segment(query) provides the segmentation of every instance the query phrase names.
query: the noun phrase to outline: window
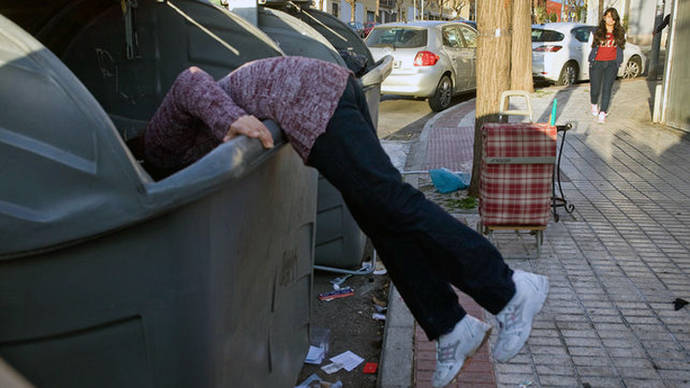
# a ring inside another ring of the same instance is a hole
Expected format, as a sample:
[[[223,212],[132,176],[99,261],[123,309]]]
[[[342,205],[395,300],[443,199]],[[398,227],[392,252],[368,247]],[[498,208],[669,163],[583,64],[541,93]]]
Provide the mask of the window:
[[[468,28],[462,27],[461,25],[460,30],[464,38],[465,43],[467,48],[476,48],[477,46],[477,33]]]
[[[338,14],[339,9],[338,8],[338,4],[336,3],[332,3],[332,15],[336,17],[340,16]]]
[[[533,28],[531,36],[532,42],[555,42],[563,40],[566,37],[561,33],[556,31]]]
[[[371,11],[367,11],[367,22],[374,22],[375,20],[375,12]]]
[[[463,47],[463,45],[457,29],[455,26],[444,26],[442,29],[443,45],[447,47],[454,48],[459,48]]]
[[[377,28],[373,29],[366,41],[367,46],[372,47],[392,46],[398,48],[409,48],[426,46],[427,42],[427,30],[425,29],[402,27],[391,27],[387,28]]]
[[[576,39],[581,42],[586,43],[588,42],[591,31],[591,29],[589,28],[576,28],[578,29],[573,29],[572,33],[575,38]]]

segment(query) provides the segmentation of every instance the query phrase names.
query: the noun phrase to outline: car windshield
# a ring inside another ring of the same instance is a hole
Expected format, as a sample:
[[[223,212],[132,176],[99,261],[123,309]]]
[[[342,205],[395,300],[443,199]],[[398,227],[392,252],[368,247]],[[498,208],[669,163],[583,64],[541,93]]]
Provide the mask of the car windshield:
[[[565,36],[561,33],[556,31],[534,28],[532,30],[531,38],[532,42],[555,42],[563,40]]]
[[[370,47],[374,47],[393,46],[397,48],[405,48],[422,47],[427,45],[427,30],[423,29],[404,27],[391,27],[387,28],[374,28],[366,40],[366,45]]]

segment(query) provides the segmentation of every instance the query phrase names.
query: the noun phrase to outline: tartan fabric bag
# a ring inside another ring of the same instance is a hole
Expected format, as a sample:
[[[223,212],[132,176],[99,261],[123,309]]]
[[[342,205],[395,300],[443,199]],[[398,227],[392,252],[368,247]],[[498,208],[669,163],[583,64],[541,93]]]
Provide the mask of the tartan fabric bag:
[[[483,155],[480,170],[480,199],[479,210],[483,225],[489,226],[522,226],[547,225],[550,217],[552,189],[552,176],[556,154],[557,128],[548,124],[534,123],[488,123],[483,126],[481,130]]]

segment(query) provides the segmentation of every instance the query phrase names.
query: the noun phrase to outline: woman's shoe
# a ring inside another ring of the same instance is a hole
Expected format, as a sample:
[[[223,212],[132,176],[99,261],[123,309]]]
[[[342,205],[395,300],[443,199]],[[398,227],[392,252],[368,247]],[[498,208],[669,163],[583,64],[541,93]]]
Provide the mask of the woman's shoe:
[[[599,112],[599,110],[597,104],[592,104],[591,107],[591,112],[594,117],[598,116]]]
[[[606,122],[607,113],[602,111],[600,111],[598,117],[598,122],[603,124],[604,123]]]

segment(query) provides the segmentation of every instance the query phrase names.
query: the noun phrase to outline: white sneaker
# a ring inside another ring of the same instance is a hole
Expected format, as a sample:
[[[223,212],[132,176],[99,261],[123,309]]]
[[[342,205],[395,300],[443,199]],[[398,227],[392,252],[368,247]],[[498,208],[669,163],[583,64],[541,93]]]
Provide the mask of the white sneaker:
[[[597,116],[599,115],[599,111],[598,106],[597,104],[591,104],[591,111],[592,115],[596,117]]]
[[[465,360],[473,355],[486,341],[489,337],[491,330],[491,326],[468,314],[454,326],[451,332],[440,336],[436,344],[437,350],[437,358],[436,369],[432,378],[432,386],[436,388],[444,387],[452,381],[460,372]]]
[[[500,330],[493,351],[494,358],[500,362],[506,362],[516,355],[525,344],[531,331],[534,316],[541,310],[548,294],[549,284],[547,277],[522,271],[516,270],[512,276],[516,289],[516,293],[507,305],[496,317],[499,323]]]
[[[606,121],[607,113],[602,111],[600,111],[598,117],[598,123],[605,123]]]

